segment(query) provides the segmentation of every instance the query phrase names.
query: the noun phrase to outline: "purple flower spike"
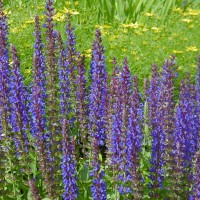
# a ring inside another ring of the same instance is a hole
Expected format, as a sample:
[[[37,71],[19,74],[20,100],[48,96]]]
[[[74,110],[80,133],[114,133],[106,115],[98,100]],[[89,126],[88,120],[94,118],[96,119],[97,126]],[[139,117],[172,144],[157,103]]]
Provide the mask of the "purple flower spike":
[[[56,184],[55,181],[54,166],[52,157],[52,153],[50,141],[50,137],[49,130],[47,126],[46,111],[46,101],[47,97],[46,84],[46,76],[45,57],[43,53],[42,35],[41,34],[39,20],[38,16],[36,16],[35,21],[35,35],[36,41],[34,47],[35,48],[33,61],[34,60],[33,72],[34,72],[33,82],[31,90],[30,101],[30,110],[32,120],[31,121],[31,131],[35,140],[36,151],[38,156],[39,164],[40,169],[44,178],[44,182],[49,197],[53,198],[57,195],[55,191]]]
[[[60,89],[60,110],[62,117],[61,121],[62,129],[62,167],[61,165],[62,171],[62,178],[64,186],[64,191],[63,196],[62,194],[64,200],[73,200],[77,199],[78,194],[77,181],[76,160],[75,159],[75,143],[74,138],[69,136],[70,134],[70,120],[69,115],[71,111],[71,101],[70,96],[71,86],[69,78],[70,69],[69,68],[69,64],[66,60],[66,56],[63,45],[62,39],[60,34],[58,34],[59,52],[59,73],[60,83],[59,81]]]
[[[75,80],[76,76],[75,75],[75,71],[77,68],[77,64],[76,57],[77,59],[77,54],[75,46],[76,44],[74,32],[74,28],[72,28],[70,19],[70,15],[68,13],[67,18],[66,28],[67,38],[67,49],[66,47],[67,61],[69,62],[70,74],[70,79],[72,80],[70,80],[73,86],[74,87],[75,87]],[[76,88],[72,88],[74,89]]]
[[[10,82],[10,70],[9,61],[8,48],[7,37],[8,31],[7,20],[3,10],[2,0],[0,0],[0,159],[0,167],[1,165],[0,172],[0,194],[4,194],[5,193],[4,188],[6,188],[5,183],[6,185],[5,176],[6,178],[5,160],[7,156],[8,153],[9,152],[5,152],[5,148],[3,148],[3,144],[7,144],[7,140],[8,141],[10,145],[13,138],[12,139],[12,134],[10,130],[9,122],[10,110],[9,102]],[[12,149],[13,148],[10,148],[11,152],[13,156]]]
[[[62,124],[62,134],[63,138],[62,145],[63,154],[62,161],[62,167],[61,165],[62,171],[62,177],[64,185],[64,189],[63,198],[65,200],[73,200],[77,199],[78,194],[77,179],[76,163],[75,154],[74,144],[74,139],[69,137],[69,131],[68,127],[69,123],[68,123],[67,119],[63,119]]]
[[[116,102],[117,88],[118,83],[120,74],[120,68],[121,67],[117,66],[116,58],[113,59],[113,64],[114,68],[113,69],[113,73],[111,77],[109,90],[108,93],[108,106],[107,123],[107,138],[106,142],[107,150],[107,161],[111,162],[110,161],[111,155],[112,155],[111,150],[111,144],[112,138],[111,140],[112,128],[112,117],[114,114],[115,113],[114,104]],[[108,164],[110,164],[109,162]]]
[[[126,161],[126,141],[127,137],[128,123],[130,116],[131,101],[132,89],[132,80],[130,71],[128,66],[128,62],[126,58],[124,60],[123,67],[121,72],[120,81],[120,92],[121,105],[118,105],[121,107],[122,111],[122,122],[121,137],[121,152],[123,160],[122,161],[120,164],[120,169],[123,171],[125,171]]]
[[[199,120],[198,124],[200,124],[200,53],[198,56],[197,64],[197,68],[196,83],[195,85],[196,95],[197,111],[198,120]],[[198,139],[200,139],[200,125],[198,128]]]
[[[198,126],[197,129],[198,127],[197,144],[197,149],[195,157],[195,161],[194,165],[197,167],[195,167],[194,180],[194,185],[192,191],[192,193],[190,197],[190,200],[193,200],[200,199],[200,141],[199,143],[200,139],[200,53],[198,57],[197,69],[196,84],[196,95],[197,111],[198,123],[197,121]]]
[[[93,141],[92,146],[93,150],[92,154],[93,153],[92,165],[93,169],[92,168],[91,176],[93,177],[91,189],[93,200],[99,199],[100,200],[106,200],[107,198],[106,189],[106,185],[103,179],[104,175],[105,175],[103,170],[101,169],[100,164],[101,166],[101,161],[99,159],[99,155],[100,151],[98,143],[98,140],[94,138]]]
[[[7,35],[8,31],[7,20],[5,14],[3,13],[2,2],[1,0],[0,3],[0,125],[2,128],[0,134],[0,140],[4,139],[3,138],[2,131],[4,132],[4,128],[8,130],[9,106],[9,98],[8,100],[10,89],[10,72],[9,59],[8,50]]]
[[[30,111],[32,115],[32,126],[31,130],[34,137],[41,141],[45,141],[45,135],[47,131],[45,114],[46,115],[45,107],[46,93],[46,79],[45,70],[46,72],[45,63],[45,58],[43,53],[43,49],[42,38],[40,30],[39,20],[38,16],[36,16],[35,21],[35,35],[36,41],[34,46],[35,50],[34,55],[33,61],[34,60],[33,72],[34,76],[33,78],[34,82],[32,88],[31,102]]]
[[[13,61],[12,69],[11,73],[11,81],[10,85],[11,85],[10,97],[10,101],[12,105],[11,112],[11,117],[10,122],[12,126],[12,130],[15,134],[14,138],[17,152],[17,155],[20,156],[24,153],[28,153],[28,146],[29,144],[27,136],[28,126],[29,121],[28,114],[27,103],[27,99],[28,95],[27,90],[23,83],[23,78],[21,74],[20,73],[20,63],[18,59],[17,52],[14,46],[12,44],[11,46],[11,50]]]
[[[88,129],[88,95],[86,85],[86,79],[85,75],[86,71],[85,69],[84,62],[85,58],[80,56],[79,55],[78,66],[77,85],[76,99],[77,111],[77,118],[79,122],[80,138],[82,145],[83,156],[86,152],[87,143],[88,135],[87,137]]]
[[[115,96],[113,98],[113,104],[112,127],[110,137],[110,149],[109,151],[111,155],[110,161],[111,160],[110,164],[112,167],[115,173],[114,177],[115,185],[115,189],[117,189],[119,181],[123,181],[118,189],[122,195],[129,189],[124,187],[124,183],[126,182],[126,175],[125,175],[127,159],[126,160],[127,150],[126,145],[128,126],[128,122],[130,115],[131,100],[132,86],[131,75],[128,66],[127,58],[126,60],[125,58],[123,67],[119,74],[116,75],[113,81],[114,81]]]
[[[175,188],[180,190],[176,194],[183,199],[188,199],[190,194],[189,189],[191,185],[193,177],[192,170],[192,161],[196,153],[197,147],[197,125],[196,108],[194,102],[194,86],[190,84],[189,76],[186,81],[182,81],[181,84],[180,102],[176,112],[176,125],[174,141],[174,152],[173,150],[175,161],[175,165],[177,169],[177,173],[176,176],[179,175],[178,179],[176,182],[177,187]]]
[[[101,42],[100,44],[101,38],[101,34],[99,30],[96,30],[96,39],[93,45],[93,50],[92,71],[92,77],[91,90],[89,98],[90,103],[89,106],[89,115],[90,125],[89,123],[90,137],[92,138],[96,138],[98,142],[98,145],[101,146],[105,145],[106,133],[106,129],[107,99],[107,74],[106,69],[105,58],[103,54],[103,48]]]
[[[45,24],[46,32],[46,78],[47,100],[47,104],[46,108],[47,112],[47,123],[50,134],[50,138],[52,145],[51,150],[52,148],[52,154],[53,158],[56,151],[54,147],[56,145],[55,142],[58,138],[57,139],[59,128],[59,112],[58,93],[58,89],[57,85],[58,81],[58,70],[56,54],[56,39],[58,35],[56,31],[54,29],[53,17],[55,13],[54,9],[53,0],[47,0],[46,3],[46,26]]]
[[[102,200],[106,199],[106,187],[102,177],[103,177],[102,172],[100,169],[100,159],[99,161],[100,148],[105,145],[106,133],[106,125],[107,103],[107,74],[106,69],[105,58],[103,54],[104,51],[101,42],[101,34],[99,30],[96,30],[96,36],[95,40],[93,44],[93,50],[92,65],[91,69],[92,73],[91,82],[92,80],[89,101],[89,124],[90,136],[91,144],[92,168],[93,183],[91,188],[93,199],[102,199]]]
[[[69,76],[70,72],[69,66],[69,62],[66,61],[66,56],[63,45],[62,39],[60,33],[58,37],[59,47],[59,75],[60,83],[59,81],[60,91],[60,112],[62,116],[62,118],[67,118],[69,114],[71,111],[71,101],[70,97],[71,89],[71,84]]]
[[[150,82],[150,86],[149,93],[150,95],[148,100],[149,106],[149,117],[152,139],[152,152],[150,172],[150,177],[152,181],[151,188],[151,192],[152,198],[159,198],[159,192],[163,187],[164,173],[165,157],[167,145],[166,141],[169,134],[173,133],[173,119],[174,121],[173,114],[174,109],[173,96],[173,80],[175,76],[174,69],[175,61],[173,56],[170,60],[166,60],[163,66],[160,78],[157,72],[157,67],[153,64],[152,73],[152,78]]]
[[[126,168],[126,173],[127,179],[130,183],[131,181],[131,187],[134,200],[135,199],[142,199],[142,176],[140,170],[139,172],[140,162],[140,156],[142,148],[142,138],[143,138],[141,130],[141,109],[140,96],[138,90],[138,83],[137,78],[138,77],[134,76],[134,89],[132,97],[131,105],[130,110],[130,116],[128,122],[127,138],[126,143],[127,148],[126,151],[126,161],[127,159]]]
[[[111,167],[112,165],[116,172],[117,173],[119,173],[120,169],[120,165],[122,164],[123,160],[123,154],[124,144],[122,140],[122,129],[123,125],[122,120],[123,113],[122,104],[122,95],[121,86],[120,77],[116,76],[115,81],[115,92],[116,94],[114,99],[113,108],[114,112],[112,116],[112,123],[111,138],[110,151],[109,149],[111,156]]]

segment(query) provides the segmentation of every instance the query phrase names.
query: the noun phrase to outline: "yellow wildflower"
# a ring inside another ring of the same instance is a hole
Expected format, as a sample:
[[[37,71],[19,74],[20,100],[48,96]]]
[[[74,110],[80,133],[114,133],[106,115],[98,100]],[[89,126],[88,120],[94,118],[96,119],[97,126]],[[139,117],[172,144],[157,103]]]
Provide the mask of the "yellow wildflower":
[[[90,58],[91,56],[92,50],[90,49],[86,50],[83,51],[85,52],[84,55],[85,57]]]
[[[161,28],[156,27],[152,27],[151,30],[152,30],[156,33],[160,33],[161,32]]]
[[[28,27],[26,26],[28,25],[24,24],[20,27],[20,29],[24,29]]]
[[[196,16],[200,15],[200,10],[196,10],[189,8],[187,13],[184,14],[184,16]]]
[[[127,33],[128,31],[125,29],[122,30],[123,33]]]
[[[180,50],[172,50],[172,53],[177,54],[182,54],[184,52]]]
[[[124,48],[123,47],[122,52],[126,52],[127,50],[128,49]]]
[[[70,1],[66,1],[65,4],[66,6],[70,6],[71,4],[71,2]]]
[[[40,5],[36,8],[39,10],[43,10],[44,8],[44,7]]]
[[[68,13],[72,15],[78,15],[80,13],[78,11],[74,10],[70,10],[65,7],[64,8],[61,12],[66,13],[64,14]]]
[[[75,1],[74,4],[76,6],[80,5],[79,4],[79,1]]]
[[[53,19],[57,21],[62,21],[60,22],[65,21],[66,16],[62,13],[58,12],[57,11],[56,15],[53,16]]]
[[[9,10],[4,10],[5,15],[10,15],[11,13],[11,11]]]
[[[16,28],[14,28],[10,30],[12,31],[10,32],[15,33],[20,32],[20,30]]]
[[[148,12],[144,14],[145,16],[150,17],[154,16],[154,13],[148,13]]]
[[[141,31],[135,30],[134,33],[138,35],[142,35]]]
[[[190,47],[186,47],[186,51],[190,52],[188,51],[192,52],[195,52],[199,50],[196,46],[188,46]]]
[[[136,21],[136,23],[132,24],[134,23],[128,24],[122,24],[121,27],[126,28],[134,28],[135,29],[139,27],[139,25]]]
[[[179,71],[182,70],[182,66],[179,66],[177,70]]]
[[[102,30],[101,33],[104,35],[109,35],[109,32],[107,31]]]
[[[33,19],[29,20],[28,20],[24,23],[29,24],[34,24],[35,22],[35,20]]]
[[[83,55],[87,58],[91,58],[91,54],[85,54]]]
[[[23,71],[26,73],[27,74],[31,73],[31,69],[27,69]]]
[[[181,19],[181,21],[188,23],[192,22],[192,20],[187,18],[183,18],[185,19]]]
[[[148,30],[145,26],[142,30],[142,32],[144,32],[148,31]]]
[[[173,11],[175,12],[182,13],[184,11],[180,8],[174,8]]]

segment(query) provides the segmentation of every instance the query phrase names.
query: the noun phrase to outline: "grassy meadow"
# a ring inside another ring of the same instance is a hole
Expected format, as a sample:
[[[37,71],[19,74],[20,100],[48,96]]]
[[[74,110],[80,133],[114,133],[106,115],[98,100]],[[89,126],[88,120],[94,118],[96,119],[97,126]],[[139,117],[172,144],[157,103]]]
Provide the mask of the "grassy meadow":
[[[77,49],[85,55],[89,65],[90,59],[92,42],[94,38],[94,30],[99,27],[102,32],[103,38],[103,42],[105,49],[106,60],[108,67],[108,71],[111,72],[113,56],[117,58],[120,64],[126,56],[130,64],[130,68],[132,72],[138,75],[140,82],[145,78],[149,76],[152,63],[156,63],[157,65],[161,66],[164,60],[174,53],[176,57],[180,79],[184,76],[185,72],[190,72],[192,76],[196,71],[196,62],[198,53],[200,50],[200,1],[192,1],[184,4],[184,1],[177,1],[177,4],[171,5],[170,2],[166,5],[161,1],[153,2],[149,5],[143,4],[147,7],[145,11],[145,6],[136,8],[136,6],[126,12],[122,9],[109,10],[108,6],[116,1],[108,1],[110,4],[103,1],[98,1],[94,4],[89,1],[71,1],[57,0],[55,3],[56,14],[54,18],[58,29],[65,38],[65,29],[66,13],[71,13],[72,17],[72,25],[74,25],[77,44]],[[26,78],[26,81],[30,82],[30,76],[32,64],[32,60],[34,37],[34,19],[35,15],[39,15],[41,20],[45,18],[43,14],[45,5],[45,1],[41,0],[18,0],[14,1],[10,0],[4,0],[4,6],[8,15],[9,27],[9,41],[15,45],[19,51],[22,68]],[[132,16],[128,13],[132,13],[136,16]],[[138,9],[137,13],[133,9]],[[119,1],[119,7],[122,6]]]

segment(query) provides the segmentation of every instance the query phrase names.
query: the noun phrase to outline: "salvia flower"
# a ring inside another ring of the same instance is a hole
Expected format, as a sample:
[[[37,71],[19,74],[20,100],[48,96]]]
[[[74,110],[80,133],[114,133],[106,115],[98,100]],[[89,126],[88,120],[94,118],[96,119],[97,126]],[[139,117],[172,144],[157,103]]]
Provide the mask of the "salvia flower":
[[[78,65],[77,85],[76,99],[77,111],[77,118],[79,122],[80,140],[82,144],[82,146],[83,154],[85,155],[87,144],[87,138],[88,126],[88,94],[86,86],[86,79],[85,74],[86,72],[84,64],[84,57],[79,56]]]
[[[112,123],[111,136],[110,152],[111,157],[110,159],[111,163],[110,163],[114,168],[116,172],[116,173],[124,167],[121,166],[123,159],[123,154],[122,154],[124,146],[123,148],[123,146],[124,144],[122,140],[122,125],[123,127],[122,118],[123,113],[122,106],[122,98],[120,77],[116,77],[115,82],[115,90],[116,94],[114,99],[113,108]]]
[[[47,116],[48,128],[50,132],[51,137],[50,138],[52,141],[52,157],[55,154],[54,143],[57,138],[59,126],[59,112],[58,93],[58,89],[57,85],[58,81],[58,70],[56,54],[56,39],[58,35],[57,31],[54,30],[54,28],[53,17],[55,13],[54,9],[53,0],[47,0],[46,5],[46,9],[45,13],[46,15],[46,22],[45,26],[46,30],[46,80],[47,98],[46,103],[47,101],[47,106],[46,108],[47,112]]]
[[[114,58],[113,61],[113,67],[114,65],[112,76],[111,74],[110,87],[108,89],[108,105],[107,122],[107,138],[106,142],[107,150],[107,160],[110,161],[110,157],[112,153],[110,152],[111,148],[111,143],[112,123],[112,116],[113,116],[115,111],[114,106],[115,101],[117,93],[117,83],[119,79],[120,73],[120,68],[121,67],[117,66],[116,58]]]
[[[126,172],[127,180],[131,183],[132,195],[134,199],[142,199],[142,194],[141,196],[142,188],[142,178],[140,170],[139,172],[140,162],[140,156],[142,148],[142,138],[143,138],[141,129],[140,112],[141,114],[140,97],[138,90],[138,85],[137,78],[138,77],[134,76],[134,90],[132,96],[131,106],[130,109],[130,115],[128,123],[127,137],[126,142],[127,149],[126,150],[126,157],[127,161],[126,166]]]
[[[60,112],[63,118],[65,115],[66,119],[68,115],[71,110],[71,98],[70,100],[71,94],[70,96],[71,90],[71,85],[69,76],[70,72],[69,66],[69,62],[66,61],[66,55],[64,49],[63,44],[60,33],[58,37],[59,47],[59,75],[60,97]]]
[[[75,71],[77,68],[77,54],[75,46],[76,44],[74,32],[74,28],[72,28],[71,23],[70,16],[68,13],[67,17],[66,30],[67,38],[66,49],[67,61],[69,62],[70,72],[70,76],[71,82],[73,86],[73,92],[75,88],[74,88],[76,84],[75,85],[75,80],[76,76],[75,75]]]
[[[62,144],[63,155],[62,158],[62,167],[61,165],[62,171],[62,177],[64,185],[64,189],[63,198],[65,200],[73,200],[77,199],[78,194],[77,179],[76,163],[75,154],[74,144],[74,139],[72,136],[70,139],[69,134],[69,124],[67,119],[63,119],[62,124],[62,137],[63,135]]]
[[[31,107],[32,121],[32,128],[31,130],[34,137],[36,137],[36,134],[38,134],[40,138],[38,138],[42,141],[46,139],[45,136],[45,132],[47,131],[46,122],[46,116],[45,118],[46,112],[45,108],[46,92],[46,79],[45,70],[46,72],[45,63],[45,58],[43,52],[43,47],[40,29],[38,15],[35,19],[35,26],[36,24],[35,35],[36,41],[34,46],[35,50],[34,55],[33,61],[34,60],[33,70],[34,74],[34,78],[33,76],[34,82],[32,88],[32,92],[31,101],[32,105],[29,107]]]
[[[11,117],[10,122],[12,126],[12,131],[15,133],[14,138],[18,157],[19,156],[24,152],[27,153],[28,151],[28,146],[29,144],[27,136],[28,126],[29,120],[28,116],[27,101],[28,96],[27,89],[24,85],[23,82],[23,78],[21,74],[20,73],[20,63],[18,59],[16,48],[12,45],[11,48],[12,57],[13,61],[11,73],[11,81],[10,85],[11,85],[10,97],[10,101],[12,105],[11,112]]]
[[[198,126],[197,129],[198,127],[197,144],[197,150],[195,156],[194,162],[195,170],[193,178],[194,180],[194,184],[192,189],[192,193],[190,197],[190,200],[193,200],[200,199],[200,145],[199,141],[200,137],[200,128],[199,123],[200,125],[200,53],[198,57],[197,69],[196,82],[195,86],[196,94],[196,103],[197,107],[196,112],[197,110],[197,115],[198,123],[197,121]]]
[[[33,65],[33,72],[34,72],[32,88],[31,89],[29,111],[31,115],[31,120],[30,124],[32,133],[35,140],[36,151],[38,156],[39,163],[40,169],[44,178],[44,182],[49,196],[53,196],[55,192],[54,191],[54,185],[52,181],[53,174],[52,163],[52,158],[51,160],[52,155],[49,142],[49,132],[47,127],[46,118],[46,97],[47,99],[46,90],[46,76],[45,57],[43,53],[42,35],[41,34],[39,21],[39,17],[36,15],[35,22],[35,35],[36,41],[34,47],[35,48],[33,60],[34,60]]]
[[[96,30],[96,37],[93,46],[92,71],[91,84],[91,88],[89,98],[89,125],[91,146],[92,166],[92,172],[91,174],[93,178],[93,182],[91,188],[93,199],[102,199],[102,200],[106,199],[106,187],[102,177],[103,177],[102,172],[100,169],[100,159],[99,161],[100,148],[105,145],[106,133],[106,125],[107,103],[107,76],[105,60],[103,53],[104,52],[103,47],[101,43],[101,34],[99,30]]]
[[[94,43],[93,49],[92,72],[92,80],[90,93],[89,98],[90,103],[89,104],[89,115],[90,125],[89,123],[90,134],[91,138],[97,138],[98,143],[101,147],[105,144],[106,134],[106,121],[107,107],[106,109],[107,101],[107,74],[106,69],[105,58],[103,54],[103,49],[102,44],[98,41],[101,41],[101,34],[99,30],[96,30],[96,39]]]
[[[0,1],[0,122],[2,127],[2,131],[4,131],[5,128],[8,129],[8,125],[9,109],[9,98],[8,100],[10,89],[10,68],[9,61],[8,48],[7,35],[8,31],[7,20],[5,15],[3,11],[2,5],[2,1]]]
[[[126,160],[126,144],[128,125],[128,121],[130,117],[131,100],[132,90],[132,81],[131,74],[129,68],[127,59],[125,57],[123,64],[123,66],[120,77],[120,83],[121,105],[120,105],[122,108],[122,120],[121,139],[121,151],[123,159],[122,163],[119,165],[121,165],[120,169],[124,171],[125,170]]]
[[[57,147],[60,146],[60,142],[61,134],[59,134],[61,129],[60,121],[59,104],[59,94],[58,81],[59,83],[58,76],[58,68],[56,52],[56,41],[58,36],[58,32],[54,29],[55,25],[53,21],[53,17],[55,13],[54,6],[54,0],[46,0],[46,12],[45,10],[46,17],[46,21],[45,25],[46,31],[46,49],[45,47],[46,53],[46,92],[47,96],[46,101],[46,122],[49,135],[49,151],[50,155],[48,155],[49,162],[51,162],[51,172],[52,176],[51,181],[51,186],[52,190],[48,197],[55,198],[59,190],[59,184],[60,176],[59,172],[60,166],[60,162],[59,164],[60,158],[57,152]]]
[[[198,56],[197,64],[197,68],[196,83],[195,82],[196,97],[197,111],[197,115],[199,122],[198,122],[200,125],[200,53]],[[200,139],[200,127],[198,127],[198,139]]]
[[[189,198],[189,193],[190,195],[189,189],[191,185],[193,178],[192,169],[192,165],[194,157],[197,152],[197,125],[198,127],[197,118],[195,104],[193,100],[195,99],[194,92],[194,86],[190,84],[189,76],[186,81],[182,81],[181,84],[180,102],[177,108],[176,120],[175,139],[174,137],[175,143],[174,154],[175,162],[175,166],[178,166],[179,178],[177,181],[179,191],[176,191],[177,195],[182,198]]]
[[[99,159],[99,154],[100,150],[99,148],[98,139],[96,138],[94,138],[92,142],[93,155],[92,164],[93,170],[92,168],[91,175],[93,179],[92,182],[91,190],[93,199],[96,200],[96,199],[105,200],[107,199],[106,189],[106,185],[103,179],[103,178],[105,175],[104,171],[105,170],[101,169],[101,161]]]
[[[163,185],[164,175],[164,171],[166,148],[167,135],[172,133],[173,129],[173,109],[174,111],[173,104],[173,94],[172,96],[173,88],[173,79],[175,76],[173,71],[174,61],[174,57],[170,60],[166,60],[164,63],[161,75],[162,76],[158,77],[155,64],[153,65],[152,78],[150,84],[150,93],[149,104],[150,112],[149,110],[150,118],[150,123],[152,139],[152,155],[151,160],[150,175],[152,182],[151,186],[152,190],[151,195],[155,198],[159,198],[158,194],[160,189],[162,189]]]

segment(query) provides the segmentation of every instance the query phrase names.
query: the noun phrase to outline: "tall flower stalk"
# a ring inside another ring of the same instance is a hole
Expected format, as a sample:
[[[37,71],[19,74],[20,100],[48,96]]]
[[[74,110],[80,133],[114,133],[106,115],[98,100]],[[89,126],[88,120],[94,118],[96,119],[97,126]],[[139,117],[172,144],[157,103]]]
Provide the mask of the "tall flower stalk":
[[[113,61],[113,72],[111,76],[110,85],[110,86],[108,89],[108,106],[107,123],[107,138],[106,142],[107,152],[107,157],[108,165],[110,165],[110,159],[112,154],[111,150],[112,136],[112,125],[113,123],[112,118],[115,112],[114,105],[116,101],[116,97],[118,90],[117,91],[119,84],[118,84],[120,73],[120,68],[117,64],[116,58],[114,58]]]
[[[40,29],[39,18],[40,17],[36,16],[35,21],[35,37],[36,41],[34,47],[35,48],[33,60],[33,72],[34,72],[32,88],[31,87],[30,103],[31,123],[30,122],[31,128],[31,132],[35,140],[35,145],[39,163],[39,167],[41,171],[44,178],[45,187],[49,197],[53,199],[55,194],[54,189],[54,180],[51,178],[55,175],[50,173],[52,171],[51,152],[49,141],[49,132],[47,127],[46,110],[46,100],[47,96],[46,85],[46,76],[45,57],[43,51],[42,35]],[[32,181],[30,179],[30,186],[34,186]]]
[[[196,152],[194,156],[193,163],[194,170],[193,179],[193,183],[192,190],[191,194],[189,198],[191,200],[195,200],[200,198],[200,142],[199,144],[200,138],[200,125],[199,127],[200,121],[200,54],[198,55],[197,64],[197,72],[195,86],[196,98],[196,106],[197,126],[197,133],[196,137],[197,141]]]
[[[44,26],[46,29],[46,83],[47,96],[46,103],[46,109],[47,123],[48,129],[50,136],[49,138],[50,142],[50,146],[52,153],[51,158],[52,156],[52,162],[53,162],[55,166],[54,167],[58,168],[56,161],[56,149],[57,143],[59,139],[58,134],[59,136],[58,131],[60,130],[59,123],[59,103],[58,98],[59,100],[58,91],[58,69],[56,53],[56,41],[57,35],[58,37],[57,31],[54,30],[54,26],[53,17],[55,13],[54,9],[53,0],[47,0],[46,5],[46,12],[45,10],[46,17],[46,22]],[[59,169],[55,169],[56,171]]]
[[[10,110],[9,101],[10,83],[10,67],[9,63],[8,46],[7,38],[8,28],[6,16],[3,11],[2,2],[1,0],[0,1],[0,166],[1,164],[0,173],[0,196],[2,192],[3,193],[5,186],[6,181],[5,180],[5,169],[6,163],[5,150],[3,144],[5,143],[5,139],[7,141],[7,145],[11,145],[12,138],[9,132],[11,132],[9,126],[9,116]]]
[[[102,178],[103,174],[100,168],[100,164],[99,155],[101,152],[101,147],[105,145],[106,133],[106,120],[105,122],[107,111],[107,75],[105,62],[104,51],[103,47],[101,43],[101,34],[99,30],[96,30],[95,40],[93,44],[93,50],[92,67],[91,88],[89,98],[89,125],[90,135],[91,147],[92,169],[93,182],[91,188],[93,199],[98,199],[102,200],[106,199],[106,191],[105,184]]]
[[[86,71],[85,69],[84,62],[85,58],[80,56],[79,55],[78,62],[78,67],[77,84],[76,100],[77,114],[77,119],[79,123],[79,130],[80,140],[82,147],[81,146],[83,155],[84,156],[86,155],[86,151],[88,147],[88,142],[87,144],[88,136],[88,93],[86,85],[87,84],[85,75]]]
[[[46,88],[47,92],[46,105],[46,113],[47,127],[49,135],[49,149],[50,155],[48,155],[49,162],[51,162],[51,172],[52,176],[51,180],[54,188],[54,193],[51,194],[51,198],[55,198],[59,190],[59,182],[61,178],[61,174],[59,174],[60,164],[60,157],[58,152],[57,154],[57,146],[60,146],[61,134],[58,133],[61,131],[60,121],[59,104],[59,94],[58,81],[59,83],[58,76],[58,68],[56,52],[56,41],[58,36],[58,32],[54,29],[55,25],[53,21],[53,17],[55,13],[54,6],[54,0],[46,0],[46,12],[45,10],[46,17],[46,22],[44,26],[46,29]]]
[[[63,196],[62,194],[64,200],[73,200],[77,199],[78,194],[77,179],[77,174],[76,163],[75,152],[74,137],[70,137],[69,127],[69,122],[67,119],[63,119],[62,124],[62,137],[63,135],[62,144],[63,155],[62,158],[62,177],[64,185],[64,191]]]
[[[174,108],[173,97],[173,79],[175,76],[173,71],[173,67],[175,63],[174,57],[172,57],[171,60],[165,60],[162,71],[160,77],[158,76],[157,69],[155,65],[153,65],[152,72],[152,78],[150,84],[149,112],[150,124],[152,139],[152,151],[150,173],[150,177],[152,181],[151,188],[151,194],[152,198],[159,198],[159,194],[163,187],[163,183],[165,174],[164,171],[164,167],[166,159],[165,159],[168,137],[173,131],[173,112]]]
[[[77,199],[78,194],[77,179],[77,171],[75,153],[75,141],[74,136],[71,136],[70,127],[70,122],[71,118],[69,117],[71,112],[71,98],[70,94],[71,90],[71,84],[69,76],[70,73],[69,62],[66,61],[66,56],[62,40],[60,33],[58,33],[59,55],[59,62],[58,64],[60,68],[59,70],[60,86],[60,111],[62,118],[61,117],[62,135],[62,163],[61,167],[62,171],[62,178],[64,186],[64,191],[63,196],[62,194],[64,200],[73,200]]]
[[[138,90],[138,83],[137,78],[138,77],[134,76],[134,90],[132,95],[131,98],[132,99],[130,109],[130,116],[128,122],[128,126],[126,144],[127,147],[126,152],[126,157],[127,161],[126,166],[126,171],[127,181],[131,183],[130,185],[132,193],[132,198],[135,199],[142,199],[142,175],[140,169],[140,159],[142,148],[142,139],[143,137],[141,129],[141,107],[140,96]]]
[[[71,24],[70,16],[71,15],[67,14],[66,27],[67,40],[66,47],[67,61],[69,62],[70,74],[70,82],[71,80],[73,94],[75,93],[76,85],[76,81],[77,63],[77,54],[75,45],[76,45],[75,37],[74,33],[74,29]]]
[[[177,108],[176,113],[176,127],[174,137],[174,150],[172,153],[174,159],[174,163],[176,172],[176,177],[173,177],[176,179],[176,183],[172,185],[174,185],[175,194],[177,199],[188,199],[190,194],[190,190],[193,177],[192,170],[192,161],[196,152],[197,148],[196,149],[197,140],[196,142],[197,136],[197,126],[196,110],[194,102],[193,103],[194,97],[194,87],[190,83],[189,76],[187,79],[181,82],[180,102]]]
[[[29,144],[27,135],[29,122],[27,104],[28,96],[27,89],[24,85],[23,82],[23,78],[21,74],[20,73],[20,63],[18,59],[16,48],[12,45],[11,47],[12,59],[13,61],[11,73],[11,86],[10,97],[10,101],[12,105],[11,110],[11,117],[10,121],[12,126],[12,132],[15,133],[14,138],[16,149],[17,156],[22,156],[23,154],[25,158],[28,152],[28,148]]]

